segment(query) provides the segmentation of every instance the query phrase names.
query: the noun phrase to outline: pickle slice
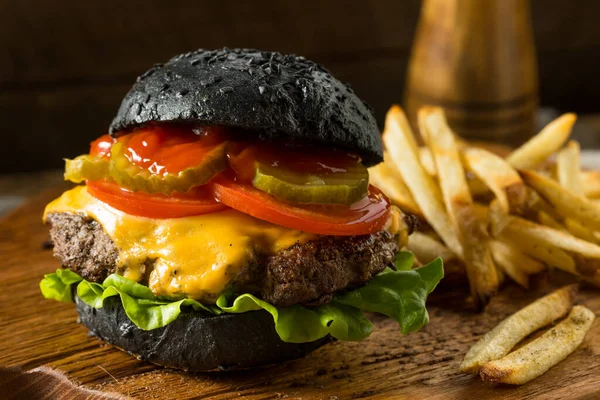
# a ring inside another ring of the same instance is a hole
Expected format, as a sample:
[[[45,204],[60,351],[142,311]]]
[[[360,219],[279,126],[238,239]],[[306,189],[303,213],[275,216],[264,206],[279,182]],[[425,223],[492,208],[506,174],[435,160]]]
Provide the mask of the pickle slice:
[[[121,186],[134,191],[142,191],[148,193],[160,193],[168,195],[177,192],[185,193],[193,187],[205,184],[214,176],[227,168],[226,147],[226,142],[219,145],[207,153],[198,166],[188,168],[176,174],[157,175],[131,162],[125,155],[125,148],[121,142],[116,142],[111,149],[111,156],[109,168],[109,176]]]
[[[88,155],[81,155],[73,159],[65,159],[65,168],[64,179],[76,183],[80,183],[86,180],[100,180],[105,178],[108,176],[109,164],[108,160],[100,157]]]
[[[278,198],[296,203],[319,204],[351,204],[367,196],[369,175],[367,168],[360,164],[347,168],[345,172],[339,172],[332,174],[317,175],[313,174],[305,174],[288,170],[278,167],[273,167],[258,160],[255,164],[256,170],[255,176],[252,182],[253,186]]]

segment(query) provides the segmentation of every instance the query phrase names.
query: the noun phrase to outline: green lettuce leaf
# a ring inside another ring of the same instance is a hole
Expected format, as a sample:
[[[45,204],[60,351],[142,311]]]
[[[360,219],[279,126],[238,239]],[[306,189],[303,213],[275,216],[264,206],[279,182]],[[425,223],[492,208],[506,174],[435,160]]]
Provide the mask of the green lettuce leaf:
[[[235,298],[229,307],[228,297],[221,295],[217,301],[217,306],[223,311],[229,313],[238,313],[262,309],[266,310],[272,315],[278,335],[283,341],[297,343],[310,342],[330,334],[340,340],[351,341],[362,340],[372,333],[372,324],[359,309],[338,303],[334,301],[327,304],[314,307],[308,307],[297,305],[285,308],[278,308],[250,294],[244,294]]]
[[[188,307],[211,314],[240,313],[263,309],[272,315],[276,330],[283,341],[298,343],[314,341],[329,334],[337,339],[349,341],[361,340],[369,336],[374,327],[362,311],[378,312],[395,319],[400,325],[403,334],[418,330],[429,321],[425,303],[428,294],[432,291],[443,276],[443,267],[440,259],[418,269],[406,269],[413,264],[413,255],[402,251],[395,261],[396,270],[386,269],[365,286],[336,296],[330,303],[313,307],[297,305],[286,308],[278,308],[250,294],[235,296],[223,293],[214,305],[204,305],[193,299],[170,300],[154,296],[148,287],[113,273],[101,284],[86,281],[70,270],[60,269],[53,274],[47,274],[39,284],[44,297],[61,301],[72,301],[73,285],[77,284],[77,295],[87,304],[95,308],[102,308],[105,298],[119,296],[125,312],[134,324],[145,331],[166,326],[179,316],[183,308]]]
[[[41,292],[45,298],[52,299],[63,302],[73,302],[72,287],[75,284],[83,280],[79,275],[68,269],[59,269],[54,273],[45,275],[43,280],[39,284]]]
[[[402,271],[409,270],[413,269],[415,256],[412,252],[402,251],[397,253],[394,263],[394,266],[397,271]]]
[[[367,285],[336,297],[336,301],[359,309],[383,314],[396,320],[400,325],[403,334],[416,331],[429,322],[429,318],[425,305],[427,297],[443,277],[443,261],[439,258],[426,265],[416,269],[401,271],[394,271],[387,269],[378,275]]]
[[[113,296],[119,296],[126,314],[135,325],[144,330],[150,330],[165,326],[177,318],[181,311],[182,306],[189,306],[198,311],[202,310],[214,314],[223,313],[216,306],[206,306],[193,299],[183,299],[175,301],[169,300],[162,300],[154,296],[148,287],[140,284],[116,274],[112,274],[106,278],[103,284],[93,283],[84,280],[77,286],[77,295],[88,305],[95,308],[102,308],[104,299]]]

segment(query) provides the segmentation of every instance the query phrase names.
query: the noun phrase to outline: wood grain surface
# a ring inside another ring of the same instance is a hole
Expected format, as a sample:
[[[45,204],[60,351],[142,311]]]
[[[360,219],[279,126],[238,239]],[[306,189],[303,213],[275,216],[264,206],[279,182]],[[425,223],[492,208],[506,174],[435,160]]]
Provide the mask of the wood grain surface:
[[[39,196],[0,221],[0,301],[3,307],[0,316],[0,366],[25,371],[43,367],[33,372],[64,374],[76,386],[107,393],[119,393],[125,398],[152,399],[222,399],[235,398],[264,399],[292,398],[315,399],[397,398],[422,399],[589,399],[600,398],[600,323],[597,319],[582,345],[572,355],[541,377],[520,387],[485,384],[475,377],[458,373],[458,366],[467,349],[483,334],[506,316],[552,288],[556,275],[540,279],[535,290],[528,294],[514,286],[505,287],[482,314],[474,314],[464,310],[461,283],[447,281],[430,300],[430,324],[418,333],[401,336],[395,323],[374,315],[376,331],[368,340],[356,343],[336,343],[324,347],[303,359],[272,367],[248,371],[227,373],[193,374],[160,368],[144,362],[88,336],[86,329],[78,323],[74,306],[42,299],[37,284],[44,274],[55,270],[59,264],[42,244],[47,238],[47,228],[40,223],[43,206],[65,188],[57,188]],[[597,291],[584,287],[577,300],[600,315],[600,298]],[[5,375],[0,374],[1,397],[11,395],[2,384]]]

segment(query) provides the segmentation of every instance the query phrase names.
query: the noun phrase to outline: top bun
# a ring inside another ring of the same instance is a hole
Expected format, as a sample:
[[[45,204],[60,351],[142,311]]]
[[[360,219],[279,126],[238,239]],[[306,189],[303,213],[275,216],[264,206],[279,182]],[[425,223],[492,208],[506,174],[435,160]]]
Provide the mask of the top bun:
[[[245,49],[200,50],[176,56],[164,64],[158,64],[140,76],[123,100],[110,128],[111,135],[148,122],[174,122],[219,125],[237,127],[256,132],[262,140],[285,136],[345,149],[360,155],[366,167],[383,161],[383,149],[379,131],[371,109],[353,93],[351,88],[336,79],[320,65],[299,56]]]

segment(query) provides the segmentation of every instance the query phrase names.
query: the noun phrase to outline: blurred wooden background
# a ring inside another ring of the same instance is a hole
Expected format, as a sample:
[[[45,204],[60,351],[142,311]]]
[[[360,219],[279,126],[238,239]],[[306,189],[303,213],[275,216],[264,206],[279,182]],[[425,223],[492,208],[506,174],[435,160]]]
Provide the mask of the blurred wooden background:
[[[329,0],[281,1],[263,0],[196,1],[182,0],[157,1],[137,0],[0,0],[0,117],[3,123],[0,151],[0,171],[9,172],[61,167],[61,157],[71,157],[85,151],[90,140],[104,133],[123,96],[137,76],[154,63],[164,61],[178,53],[198,48],[237,47],[254,47],[304,55],[322,63],[342,80],[351,83],[358,93],[374,107],[380,122],[390,103],[401,101],[406,68],[420,5],[420,0]],[[600,31],[599,26],[600,0],[532,0],[533,19],[540,71],[541,104],[582,112],[600,112]]]

